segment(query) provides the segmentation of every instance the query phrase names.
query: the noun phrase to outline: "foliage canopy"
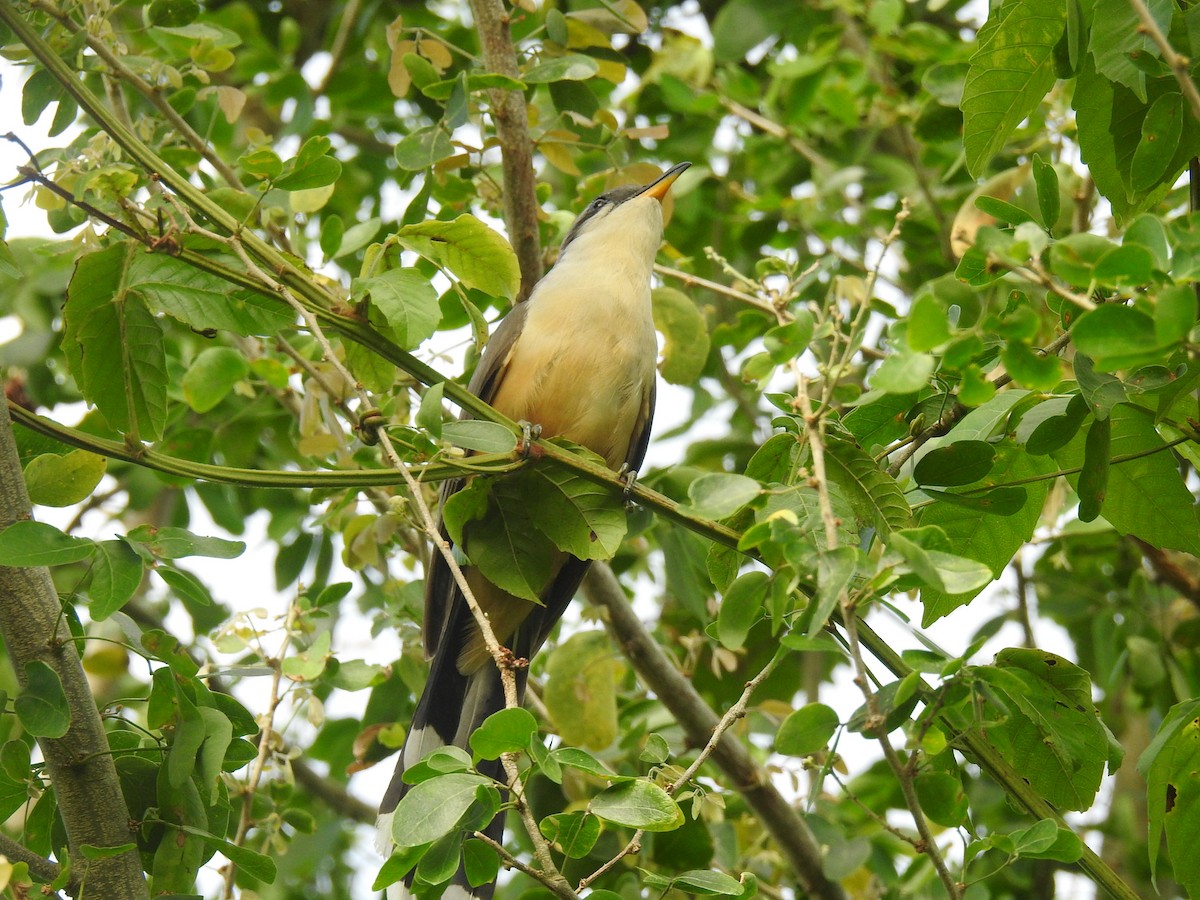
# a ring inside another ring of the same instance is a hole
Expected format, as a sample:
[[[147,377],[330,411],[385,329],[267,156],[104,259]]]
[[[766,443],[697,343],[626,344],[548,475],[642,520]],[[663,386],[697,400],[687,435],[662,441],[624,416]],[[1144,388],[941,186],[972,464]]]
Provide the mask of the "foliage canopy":
[[[0,248],[0,321],[19,325],[0,353],[12,430],[0,415],[0,626],[12,671],[0,684],[0,892],[42,882],[77,896],[359,896],[409,876],[431,898],[462,864],[480,884],[508,866],[496,897],[784,896],[1047,897],[1064,869],[1119,897],[1200,893],[1196,769],[1200,587],[1198,344],[1200,98],[1190,60],[1200,58],[1199,7],[1170,0],[1002,0],[981,23],[966,0],[772,0],[436,4],[0,0],[5,58],[26,68],[20,115],[49,130],[3,198],[10,212],[27,192],[58,239],[9,235]],[[495,318],[528,293],[575,215],[593,195],[684,160],[653,297],[666,389],[651,460],[626,510],[618,477],[580,449],[544,440],[530,461],[516,451],[518,430],[461,387]],[[491,577],[520,593],[555,547],[605,561],[586,587],[591,604],[531,665],[534,704],[490,718],[465,750],[443,749],[419,766],[393,832],[398,849],[364,876],[367,773],[400,745],[425,673],[419,642],[420,569],[437,481],[480,473],[449,515]],[[277,598],[240,597],[208,562],[248,555],[273,574]],[[515,800],[473,767],[508,753],[522,768]],[[513,808],[504,849],[472,836],[504,802]],[[397,648],[394,660],[360,653],[363,633]]]

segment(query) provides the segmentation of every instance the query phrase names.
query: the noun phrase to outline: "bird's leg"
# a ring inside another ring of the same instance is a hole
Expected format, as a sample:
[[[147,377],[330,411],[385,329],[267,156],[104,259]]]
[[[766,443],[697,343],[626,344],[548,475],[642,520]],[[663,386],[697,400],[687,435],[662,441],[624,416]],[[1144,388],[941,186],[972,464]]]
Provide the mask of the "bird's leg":
[[[622,499],[628,503],[630,500],[637,477],[637,471],[629,466],[627,462],[622,464],[617,473],[617,478],[623,484]]]
[[[527,459],[532,455],[533,449],[533,442],[539,438],[542,430],[542,425],[532,423],[522,420],[517,423],[521,428],[522,433],[516,448],[522,459]]]

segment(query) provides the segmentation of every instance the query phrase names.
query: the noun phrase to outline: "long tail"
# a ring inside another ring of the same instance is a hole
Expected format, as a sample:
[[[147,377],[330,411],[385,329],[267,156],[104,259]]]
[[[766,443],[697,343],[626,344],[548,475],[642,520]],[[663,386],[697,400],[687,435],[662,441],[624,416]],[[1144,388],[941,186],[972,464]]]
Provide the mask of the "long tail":
[[[498,669],[490,664],[467,676],[458,671],[455,654],[443,652],[435,657],[426,686],[419,702],[394,775],[382,801],[377,826],[377,846],[384,855],[391,853],[391,827],[395,809],[410,786],[402,780],[403,773],[435,749],[449,744],[467,749],[470,735],[487,717],[505,707],[503,688]],[[442,897],[451,900],[492,900],[494,883],[471,888],[461,867]],[[477,767],[482,774],[502,781],[502,767],[499,761],[483,761]],[[503,838],[503,815],[497,815],[486,829],[487,835],[498,842]],[[388,900],[408,900],[413,896],[403,884],[389,887]],[[519,693],[523,694],[525,678],[521,676],[518,680]]]
[[[475,671],[465,674],[458,669],[460,654],[474,618],[461,595],[455,589],[451,609],[434,652],[429,677],[419,701],[395,773],[381,804],[376,837],[377,847],[383,855],[390,855],[393,812],[410,786],[403,781],[404,772],[438,747],[453,745],[469,751],[469,737],[487,717],[505,707],[503,686],[498,668],[490,659]],[[543,604],[534,608],[508,641],[515,657],[529,659],[536,654],[571,601],[590,563],[569,556],[543,595]],[[491,883],[471,888],[461,867],[442,896],[448,900],[491,900],[496,886]],[[502,782],[503,769],[500,761],[483,761],[476,767],[480,773]],[[497,842],[502,842],[504,818],[500,813],[484,831]],[[412,895],[405,886],[395,884],[389,889],[388,900],[410,900]],[[523,700],[528,670],[520,667],[516,671],[518,703]]]

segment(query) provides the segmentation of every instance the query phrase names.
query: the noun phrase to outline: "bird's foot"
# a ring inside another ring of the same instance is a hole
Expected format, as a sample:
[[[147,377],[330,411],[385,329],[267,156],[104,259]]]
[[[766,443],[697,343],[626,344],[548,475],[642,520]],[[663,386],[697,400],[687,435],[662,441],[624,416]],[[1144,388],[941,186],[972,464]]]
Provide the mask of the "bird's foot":
[[[626,502],[630,501],[632,493],[637,477],[637,471],[629,466],[628,463],[623,463],[616,476],[623,486],[622,497]]]
[[[537,440],[540,436],[542,429],[541,425],[522,420],[518,423],[522,432],[516,448],[522,459],[527,459],[533,454],[533,442]]]

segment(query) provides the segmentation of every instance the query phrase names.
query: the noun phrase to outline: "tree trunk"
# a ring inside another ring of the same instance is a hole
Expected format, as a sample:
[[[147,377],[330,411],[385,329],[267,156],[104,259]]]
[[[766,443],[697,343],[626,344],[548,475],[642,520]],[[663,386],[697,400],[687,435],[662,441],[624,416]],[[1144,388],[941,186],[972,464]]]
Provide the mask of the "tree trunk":
[[[66,735],[59,739],[38,738],[45,764],[67,832],[74,885],[85,884],[87,896],[118,900],[133,900],[149,896],[138,852],[134,849],[109,859],[85,860],[82,846],[113,847],[134,842],[128,812],[103,728],[78,653],[65,622],[50,572],[45,568],[15,568],[0,566],[0,633],[20,683],[24,685],[26,664],[36,660],[48,665],[60,678],[70,707],[71,721]],[[0,405],[0,531],[17,521],[32,519],[31,505],[24,484],[6,402]]]

